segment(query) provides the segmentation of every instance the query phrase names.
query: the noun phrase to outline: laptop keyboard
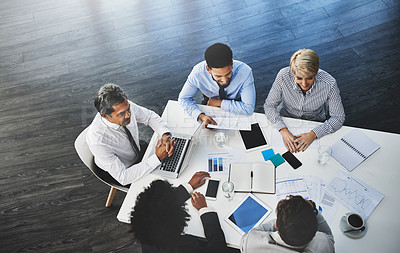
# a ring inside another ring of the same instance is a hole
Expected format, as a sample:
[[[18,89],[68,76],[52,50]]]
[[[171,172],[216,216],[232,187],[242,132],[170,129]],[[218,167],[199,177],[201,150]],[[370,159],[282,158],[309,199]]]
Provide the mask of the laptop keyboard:
[[[186,139],[176,138],[175,136],[175,143],[176,143],[173,155],[170,157],[168,157],[162,161],[160,169],[161,170],[169,171],[174,172],[177,170],[177,166],[180,158],[182,155],[185,144],[188,140]]]

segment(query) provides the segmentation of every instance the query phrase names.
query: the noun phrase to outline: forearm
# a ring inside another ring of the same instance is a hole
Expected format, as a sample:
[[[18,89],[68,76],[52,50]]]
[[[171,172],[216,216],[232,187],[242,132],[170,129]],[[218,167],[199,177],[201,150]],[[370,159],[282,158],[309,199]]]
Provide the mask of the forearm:
[[[254,111],[256,96],[253,77],[252,78],[252,73],[250,72],[249,76],[244,82],[238,94],[240,97],[240,101],[230,100],[223,100],[221,104],[221,108],[226,111],[228,111],[239,114],[248,115],[252,115]]]
[[[102,169],[106,171],[115,179],[122,185],[130,184],[149,173],[159,165],[160,162],[155,154],[147,159],[139,163],[133,165],[127,168],[125,166],[117,157],[113,157],[98,159],[96,159],[96,164]]]
[[[179,97],[178,100],[178,101],[180,105],[184,110],[187,114],[188,114],[193,118],[197,120],[199,115],[204,112],[200,109],[196,103],[193,98],[183,98]]]
[[[332,133],[338,130],[343,125],[344,121],[344,116],[342,117],[338,117],[332,116],[322,124],[313,129],[314,133],[316,134],[317,138],[320,138],[330,133]]]
[[[221,107],[224,111],[228,111],[233,113],[245,115],[252,115],[254,111],[254,104],[252,103],[246,103],[242,101],[228,100],[222,100]]]
[[[217,213],[215,212],[208,212],[200,216],[201,220],[203,224],[204,231],[207,241],[206,252],[224,252],[227,248],[225,237],[220,225]]]
[[[287,128],[285,123],[283,121],[277,109],[277,104],[275,107],[274,103],[271,102],[267,100],[266,101],[264,104],[264,110],[266,117],[277,130],[281,130],[283,128]]]
[[[335,83],[335,85],[331,90],[327,101],[330,118],[326,120],[323,124],[315,128],[314,131],[316,134],[318,139],[325,135],[336,131],[341,128],[341,127],[344,123],[345,119],[345,114],[343,105],[341,101],[340,93],[338,88]]]

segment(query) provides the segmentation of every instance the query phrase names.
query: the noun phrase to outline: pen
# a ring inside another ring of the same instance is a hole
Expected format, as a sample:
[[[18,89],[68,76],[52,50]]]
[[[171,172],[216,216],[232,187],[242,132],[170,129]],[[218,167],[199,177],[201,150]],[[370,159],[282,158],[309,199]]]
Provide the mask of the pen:
[[[251,171],[251,176],[250,174],[251,178],[251,191],[253,188],[253,171]]]

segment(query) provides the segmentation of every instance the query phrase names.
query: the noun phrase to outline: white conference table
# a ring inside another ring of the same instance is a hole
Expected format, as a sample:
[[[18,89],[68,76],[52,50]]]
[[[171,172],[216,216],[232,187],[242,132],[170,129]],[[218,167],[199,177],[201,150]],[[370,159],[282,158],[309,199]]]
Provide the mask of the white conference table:
[[[367,221],[368,230],[364,237],[353,239],[342,233],[339,224],[341,217],[350,210],[339,202],[339,206],[332,221],[328,221],[334,235],[336,252],[398,252],[398,246],[397,241],[400,235],[400,222],[398,218],[400,207],[400,171],[398,151],[400,140],[400,135],[357,128],[380,145],[380,149],[356,168],[351,174],[383,194],[384,198],[371,215]],[[178,179],[166,179],[171,183],[176,186],[182,183],[188,182],[194,173],[201,170],[207,171],[207,154],[212,152],[237,151],[243,155],[240,160],[244,162],[265,162],[259,150],[251,152],[244,152],[244,147],[237,131],[227,130],[228,144],[226,148],[218,148],[212,140],[216,130],[203,129],[200,138],[200,143],[195,150],[189,166]],[[291,173],[315,176],[329,182],[343,166],[331,157],[325,165],[321,165],[317,162],[318,156],[318,149],[310,148],[304,152],[294,154],[304,165],[295,170],[286,162],[276,168],[276,178],[285,178]],[[228,245],[237,248],[240,244],[241,235],[232,227],[224,221],[225,217],[246,194],[242,193],[235,193],[233,201],[229,201],[224,197],[221,188],[222,183],[227,180],[229,174],[219,173],[212,173],[212,177],[216,177],[221,179],[216,202],[207,200],[207,205],[217,211]],[[193,133],[198,123],[189,116],[182,110],[177,101],[169,101],[163,113],[162,117],[168,124],[171,131],[189,134]],[[153,174],[149,174],[132,184],[121,207],[117,217],[120,222],[130,223],[130,211],[134,206],[137,195],[155,179],[164,179],[159,176]],[[272,127],[264,115],[259,113],[255,113],[250,117],[258,122],[263,129],[264,133],[275,153],[283,154],[287,149],[272,141],[277,139],[275,135],[280,135],[278,131]],[[205,238],[200,218],[197,211],[188,199],[187,208],[191,218],[185,230],[186,233]],[[319,140],[321,145],[332,145],[347,133],[355,128],[344,126],[336,132],[325,136]],[[265,221],[275,218],[275,208],[278,200],[275,195],[267,194],[254,194],[274,210]],[[314,122],[288,118],[284,118],[285,123],[289,126],[302,128],[311,126]],[[148,146],[153,148],[157,137],[155,133]],[[205,194],[205,185],[195,190]],[[152,152],[150,148],[146,151],[145,158]]]

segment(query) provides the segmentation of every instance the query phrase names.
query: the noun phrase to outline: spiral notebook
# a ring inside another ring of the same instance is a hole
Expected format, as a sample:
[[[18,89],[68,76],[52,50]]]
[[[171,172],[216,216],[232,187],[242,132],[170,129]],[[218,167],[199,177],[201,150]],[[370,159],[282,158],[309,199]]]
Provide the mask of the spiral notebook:
[[[332,151],[332,156],[348,170],[351,171],[353,170],[376,151],[380,148],[380,146],[359,130],[353,130],[342,138],[331,147]]]

